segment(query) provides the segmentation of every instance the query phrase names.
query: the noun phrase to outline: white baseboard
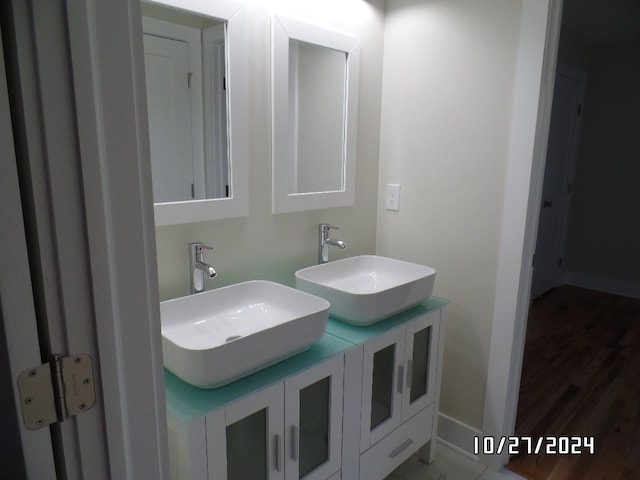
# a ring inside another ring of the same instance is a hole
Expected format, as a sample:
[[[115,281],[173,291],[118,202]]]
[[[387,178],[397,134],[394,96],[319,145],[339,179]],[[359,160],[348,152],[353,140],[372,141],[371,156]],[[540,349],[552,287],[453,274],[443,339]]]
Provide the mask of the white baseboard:
[[[578,272],[564,272],[564,283],[569,285],[625,296],[635,298],[640,298],[640,283],[636,282],[604,277],[602,276]]]
[[[482,432],[479,430],[449,416],[440,412],[438,419],[438,441],[446,445],[450,448],[458,452],[475,461],[479,461],[479,457],[474,452],[474,437],[482,436]]]

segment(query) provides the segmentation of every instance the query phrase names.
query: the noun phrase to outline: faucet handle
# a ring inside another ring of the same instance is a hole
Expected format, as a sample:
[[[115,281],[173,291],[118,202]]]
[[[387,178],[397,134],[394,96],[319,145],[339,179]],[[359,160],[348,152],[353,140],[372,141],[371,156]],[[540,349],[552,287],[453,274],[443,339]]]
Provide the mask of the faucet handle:
[[[204,243],[198,242],[193,242],[189,243],[189,245],[196,253],[200,253],[204,251],[205,250],[213,250],[213,247],[205,245]]]
[[[339,230],[339,227],[330,225],[328,224],[320,224],[320,226],[321,230],[325,230],[328,231],[332,229],[335,230]]]

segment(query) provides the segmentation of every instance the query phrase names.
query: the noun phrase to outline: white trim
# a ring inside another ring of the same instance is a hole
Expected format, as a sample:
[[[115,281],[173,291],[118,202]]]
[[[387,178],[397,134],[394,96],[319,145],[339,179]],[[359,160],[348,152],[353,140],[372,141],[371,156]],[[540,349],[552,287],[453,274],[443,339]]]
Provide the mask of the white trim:
[[[624,280],[620,279],[582,272],[572,272],[566,271],[564,274],[564,283],[570,285],[618,295],[640,299],[640,282]]]
[[[87,319],[84,331],[74,333],[94,336],[97,346],[94,360],[100,371],[100,402],[94,407],[98,421],[104,424],[106,438],[92,439],[92,449],[80,456],[86,469],[92,468],[90,453],[103,448],[108,462],[108,476],[124,479],[151,478],[166,479],[168,474],[167,429],[165,408],[154,226],[146,105],[140,4],[136,0],[121,2],[71,2],[66,5],[77,132],[84,218],[76,218],[86,233],[86,256],[80,259],[81,270],[88,274],[93,315]],[[78,442],[85,443],[84,430],[78,429]],[[104,476],[97,469],[94,476]]]
[[[532,260],[536,237],[551,109],[562,5],[562,0],[524,0],[517,64],[504,205],[498,265],[498,269],[483,421],[483,434],[496,437],[512,434],[514,430],[532,273]],[[481,456],[480,461],[498,471],[509,459],[505,452],[502,456]]]
[[[446,445],[450,448],[457,451],[472,460],[479,461],[479,457],[474,452],[474,437],[482,437],[481,431],[441,412],[438,414],[438,441]]]

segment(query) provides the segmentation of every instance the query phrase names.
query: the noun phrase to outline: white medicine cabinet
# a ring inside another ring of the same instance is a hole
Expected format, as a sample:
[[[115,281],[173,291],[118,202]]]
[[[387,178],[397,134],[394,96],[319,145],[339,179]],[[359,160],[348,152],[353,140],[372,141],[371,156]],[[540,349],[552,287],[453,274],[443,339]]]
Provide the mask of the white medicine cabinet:
[[[195,222],[248,215],[248,149],[246,55],[245,37],[246,23],[243,5],[233,0],[219,0],[207,3],[184,0],[142,1],[142,18],[154,206],[156,226]]]
[[[359,66],[359,40],[352,36],[296,20],[276,15],[272,20],[272,99],[273,117],[272,121],[273,163],[272,167],[273,213],[279,213],[354,205],[355,199],[356,143]]]

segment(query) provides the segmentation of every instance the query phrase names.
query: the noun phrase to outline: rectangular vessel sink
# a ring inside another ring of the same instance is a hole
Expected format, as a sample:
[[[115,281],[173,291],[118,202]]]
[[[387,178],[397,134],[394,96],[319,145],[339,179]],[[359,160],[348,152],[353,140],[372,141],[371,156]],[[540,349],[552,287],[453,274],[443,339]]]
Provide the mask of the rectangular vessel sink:
[[[266,281],[249,281],[197,294],[161,302],[160,306],[164,364],[167,369],[186,382],[201,388],[219,387],[305,350],[322,337],[327,325],[329,303],[325,300],[277,283]]]
[[[330,314],[337,319],[356,325],[370,325],[414,306],[432,295],[436,271],[430,267],[380,256],[364,255],[339,260],[302,269],[296,272],[296,288],[326,299],[330,302]]]

